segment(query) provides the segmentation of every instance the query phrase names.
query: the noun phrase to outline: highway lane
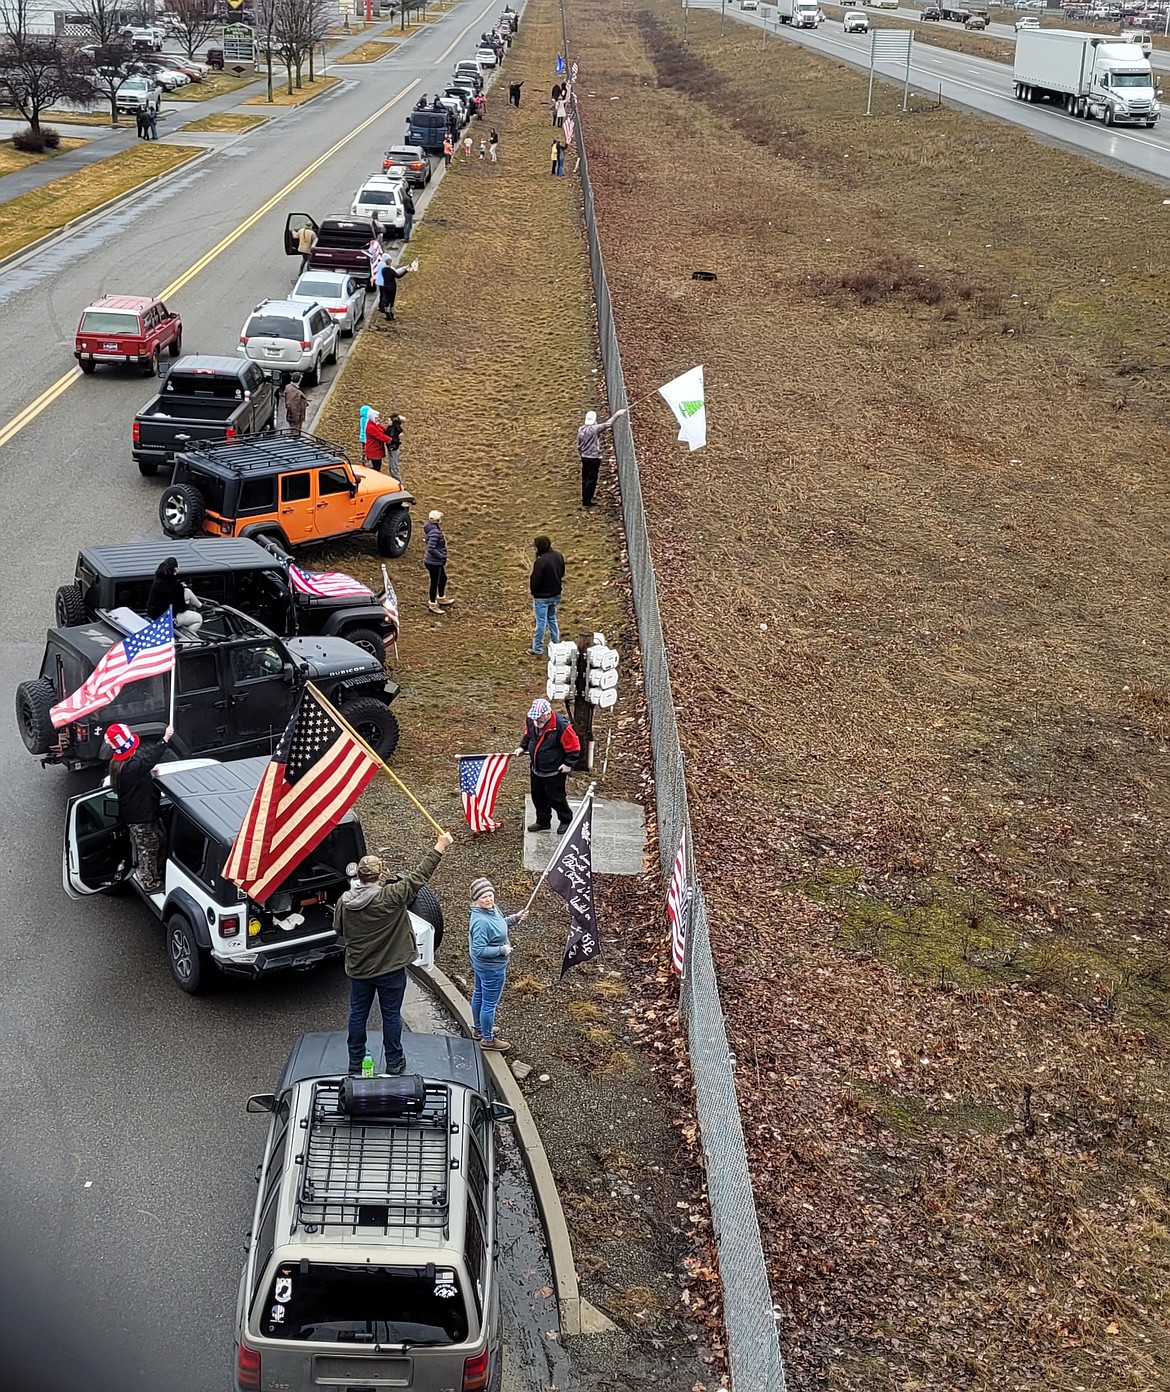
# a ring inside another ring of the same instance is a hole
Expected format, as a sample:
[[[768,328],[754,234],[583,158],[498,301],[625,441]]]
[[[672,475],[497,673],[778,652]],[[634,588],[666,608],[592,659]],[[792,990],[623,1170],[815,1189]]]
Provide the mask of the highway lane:
[[[504,0],[466,0],[394,54],[367,68],[350,69],[332,94],[249,134],[202,165],[0,274],[1,426],[55,383],[65,383],[58,397],[0,449],[0,481],[8,494],[0,562],[0,688],[7,704],[0,730],[6,809],[0,892],[4,908],[0,984],[0,1172],[4,1186],[0,1257],[64,1335],[113,1344],[122,1392],[220,1392],[228,1385],[233,1307],[265,1128],[241,1106],[249,1093],[269,1089],[295,1034],[344,1024],[346,987],[338,967],[251,984],[227,982],[207,998],[185,998],[170,981],[160,929],[133,896],[69,901],[60,887],[60,857],[64,800],[84,783],[60,769],[45,770],[23,750],[10,711],[15,684],[36,671],[56,585],[69,578],[81,543],[157,536],[158,482],[141,479],[130,457],[130,419],[154,389],[150,379],[101,371],[90,379],[70,376],[72,336],[78,312],[91,298],[111,290],[156,292],[198,268],[176,294],[189,350],[232,353],[244,315],[258,299],[288,292],[295,272],[281,245],[285,213],[348,210],[351,193],[389,144],[401,139],[407,106],[472,45]],[[527,1278],[510,1272],[504,1294],[510,1326],[535,1319]],[[508,1374],[508,1392],[546,1386],[547,1373],[515,1364]],[[428,1002],[413,994],[407,1023],[433,1029],[439,1022]],[[458,864],[443,869],[436,887],[448,904],[457,905]],[[304,182],[252,222],[252,216],[304,170]],[[526,1328],[523,1346],[545,1346],[547,1332]],[[205,264],[206,256],[239,229],[233,243]],[[409,280],[399,302],[409,315]],[[368,129],[360,123],[389,103]]]

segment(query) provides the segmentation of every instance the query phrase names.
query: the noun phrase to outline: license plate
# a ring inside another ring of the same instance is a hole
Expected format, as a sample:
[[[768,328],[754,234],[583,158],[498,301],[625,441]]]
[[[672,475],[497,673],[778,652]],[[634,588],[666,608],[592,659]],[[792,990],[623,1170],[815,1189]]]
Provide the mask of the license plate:
[[[119,348],[119,344],[115,342],[113,343],[103,343],[101,348],[105,351],[110,352],[116,352]]]
[[[282,355],[282,350],[277,347],[272,347],[270,346],[265,348],[265,355],[269,357],[278,358]]]

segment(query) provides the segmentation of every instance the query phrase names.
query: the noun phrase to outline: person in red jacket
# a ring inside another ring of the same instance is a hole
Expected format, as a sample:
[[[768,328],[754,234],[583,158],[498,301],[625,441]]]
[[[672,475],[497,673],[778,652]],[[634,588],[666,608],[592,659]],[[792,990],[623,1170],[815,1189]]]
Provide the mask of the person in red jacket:
[[[372,409],[367,416],[365,440],[363,449],[365,466],[380,472],[383,460],[391,443],[390,433],[380,424],[380,412]]]
[[[562,835],[569,829],[573,814],[567,799],[565,785],[566,776],[577,764],[581,750],[580,740],[571,723],[563,716],[557,716],[547,700],[539,698],[534,701],[527,714],[525,733],[515,755],[528,752],[530,763],[530,789],[535,811],[535,821],[527,829],[534,832],[550,829],[552,811],[557,811],[559,822],[556,834]]]

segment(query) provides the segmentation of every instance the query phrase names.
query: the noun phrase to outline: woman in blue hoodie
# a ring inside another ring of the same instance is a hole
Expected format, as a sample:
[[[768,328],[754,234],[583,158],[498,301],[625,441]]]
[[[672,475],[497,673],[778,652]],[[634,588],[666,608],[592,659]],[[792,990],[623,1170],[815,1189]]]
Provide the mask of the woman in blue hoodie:
[[[484,1050],[503,1052],[511,1048],[511,1044],[495,1035],[495,1014],[504,986],[508,959],[512,951],[508,928],[527,919],[528,909],[506,917],[496,905],[494,888],[488,878],[480,877],[473,881],[470,888],[469,952],[473,971],[474,987],[471,1003],[474,1037]]]

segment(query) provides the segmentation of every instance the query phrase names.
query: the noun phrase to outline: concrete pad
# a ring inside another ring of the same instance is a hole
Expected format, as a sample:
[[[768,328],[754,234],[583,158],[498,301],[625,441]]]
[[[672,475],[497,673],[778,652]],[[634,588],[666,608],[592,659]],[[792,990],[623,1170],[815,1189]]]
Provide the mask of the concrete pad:
[[[634,875],[642,872],[645,841],[644,810],[641,805],[621,800],[594,798],[592,858],[594,872],[600,874]],[[523,867],[540,874],[545,869],[558,843],[555,826],[544,832],[531,832],[526,829],[535,819],[535,810],[530,796],[525,798]],[[575,813],[582,800],[570,798],[570,804]]]

